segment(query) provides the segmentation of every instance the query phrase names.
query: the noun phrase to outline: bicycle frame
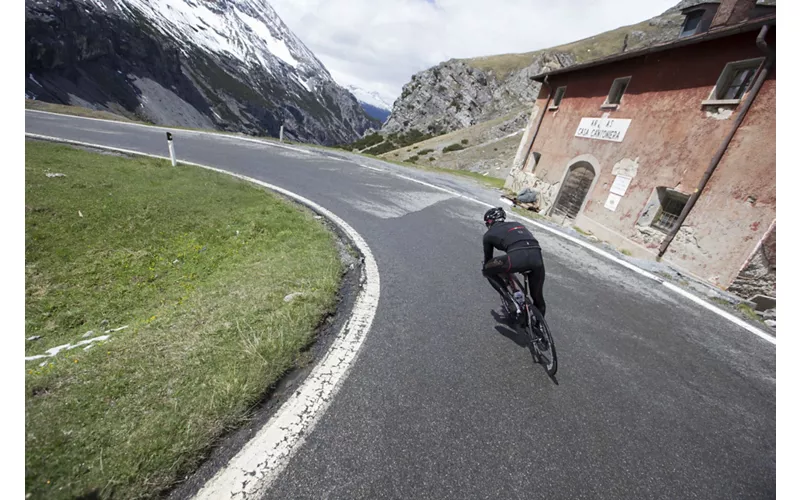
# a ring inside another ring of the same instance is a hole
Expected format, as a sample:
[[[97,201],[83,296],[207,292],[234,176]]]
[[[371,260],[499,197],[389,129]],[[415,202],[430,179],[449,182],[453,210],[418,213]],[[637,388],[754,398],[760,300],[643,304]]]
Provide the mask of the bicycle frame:
[[[517,273],[506,273],[505,276],[513,292],[519,290],[516,288],[520,286],[519,291],[522,291],[525,296],[528,296],[528,281],[523,274],[523,279],[524,285],[520,284],[517,278]]]
[[[510,285],[512,298],[513,300],[513,293],[519,289],[523,294],[526,299],[530,298],[529,296],[528,283],[528,279],[524,274],[522,275],[523,279],[524,285],[520,284],[517,278],[518,273],[504,273],[508,284]],[[526,310],[530,301],[525,300],[522,306]]]

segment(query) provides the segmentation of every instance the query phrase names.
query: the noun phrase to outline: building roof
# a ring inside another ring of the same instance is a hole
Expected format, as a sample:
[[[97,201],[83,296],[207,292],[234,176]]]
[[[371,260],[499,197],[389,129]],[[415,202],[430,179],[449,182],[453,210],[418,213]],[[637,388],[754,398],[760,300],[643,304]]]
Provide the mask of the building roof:
[[[700,43],[741,33],[758,30],[765,25],[776,25],[776,14],[772,12],[767,15],[755,19],[751,19],[735,25],[717,29],[692,36],[677,39],[638,50],[611,55],[588,62],[554,70],[532,76],[530,80],[542,81],[545,77],[577,71],[614,62],[630,59],[644,55]]]
[[[719,7],[720,3],[719,1],[713,1],[709,2],[705,2],[692,5],[681,9],[681,13],[686,13],[691,12],[697,10],[701,10],[706,9],[711,6]]]

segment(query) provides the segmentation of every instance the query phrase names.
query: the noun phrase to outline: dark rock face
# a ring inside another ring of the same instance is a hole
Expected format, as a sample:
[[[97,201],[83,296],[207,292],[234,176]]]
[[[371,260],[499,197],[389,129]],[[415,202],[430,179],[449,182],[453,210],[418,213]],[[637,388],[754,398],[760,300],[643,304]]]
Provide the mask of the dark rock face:
[[[118,3],[106,1],[106,8],[88,1],[26,0],[26,96],[46,101],[102,109],[163,125],[209,128],[253,134],[277,136],[282,123],[288,138],[325,144],[353,141],[374,124],[351,94],[336,84],[318,60],[282,24],[272,10],[268,11],[286,34],[286,45],[291,47],[299,62],[295,67],[282,63],[270,54],[260,56],[261,63],[245,63],[224,52],[215,52],[193,43],[179,32],[170,33],[133,5],[121,10]],[[248,7],[247,0],[239,0],[245,4],[227,1],[213,3],[217,9]],[[194,30],[208,29],[199,24]]]

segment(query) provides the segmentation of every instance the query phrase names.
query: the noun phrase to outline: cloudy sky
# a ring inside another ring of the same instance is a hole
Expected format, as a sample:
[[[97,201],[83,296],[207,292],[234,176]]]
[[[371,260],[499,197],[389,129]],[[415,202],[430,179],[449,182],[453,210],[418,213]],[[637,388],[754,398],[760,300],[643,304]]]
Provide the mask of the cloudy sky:
[[[639,22],[659,14],[677,4],[679,0],[269,0],[280,17],[326,66],[338,83],[376,91],[390,104],[400,94],[402,86],[410,80],[411,75],[448,59],[537,50],[580,39],[614,28]]]

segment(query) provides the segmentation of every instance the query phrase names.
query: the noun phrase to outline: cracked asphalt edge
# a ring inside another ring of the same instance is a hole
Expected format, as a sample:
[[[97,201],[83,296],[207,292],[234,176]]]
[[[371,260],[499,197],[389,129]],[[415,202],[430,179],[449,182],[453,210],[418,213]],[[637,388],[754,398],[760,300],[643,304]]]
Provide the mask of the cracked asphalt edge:
[[[194,498],[203,499],[235,498],[240,499],[260,498],[284,468],[324,413],[349,372],[371,327],[378,306],[380,293],[380,280],[377,264],[369,247],[359,233],[343,220],[318,204],[280,187],[204,165],[182,162],[232,175],[280,193],[314,210],[338,227],[347,237],[361,254],[363,269],[359,284],[359,289],[350,316],[344,324],[330,348],[301,385],[247,444],[198,491]]]
[[[380,294],[380,279],[376,261],[364,238],[345,221],[330,211],[310,200],[283,188],[255,179],[210,166],[186,161],[179,163],[198,167],[235,177],[281,194],[313,210],[333,224],[349,239],[361,256],[363,270],[359,282],[359,289],[350,315],[327,352],[300,386],[256,434],[234,457],[203,485],[193,498],[198,499],[243,499],[260,498],[285,467],[324,413],[349,372],[371,327],[378,306]],[[108,146],[35,134],[25,133],[27,137],[168,160],[168,157]]]

